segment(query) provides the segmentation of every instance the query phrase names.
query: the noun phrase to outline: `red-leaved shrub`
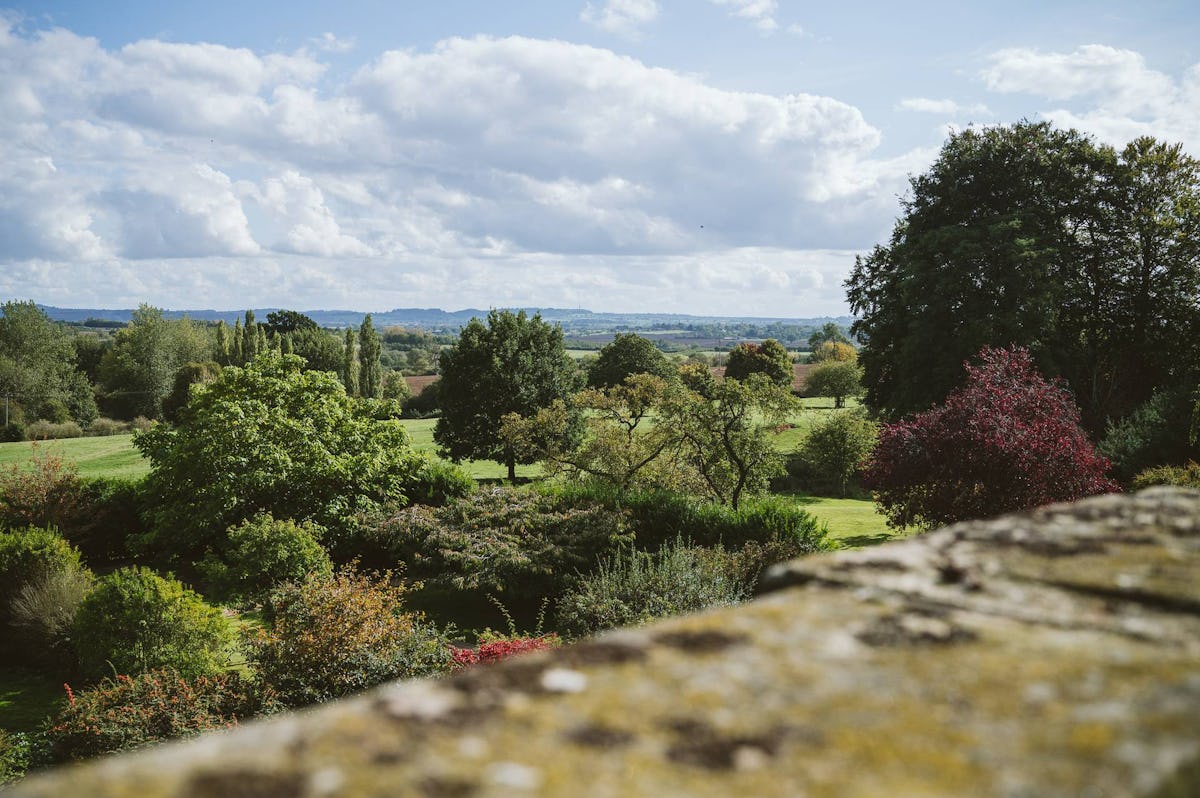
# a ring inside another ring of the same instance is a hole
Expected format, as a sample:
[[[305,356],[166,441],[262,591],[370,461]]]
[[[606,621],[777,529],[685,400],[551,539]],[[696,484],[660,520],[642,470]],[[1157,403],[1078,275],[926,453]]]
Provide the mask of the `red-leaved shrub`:
[[[1079,424],[1080,415],[1072,395],[1059,381],[1049,381],[1038,373],[1027,350],[983,348],[978,365],[964,364],[968,375],[966,386],[948,396],[943,404],[901,422],[883,426],[876,449],[864,468],[863,481],[874,493],[891,526],[901,528],[907,525],[926,527],[984,517],[1120,489],[1105,475],[1110,463],[1096,452]]]
[[[535,637],[519,637],[494,640],[480,644],[476,649],[451,647],[454,668],[478,664],[490,664],[519,654],[550,649],[560,645],[560,641],[556,633]]]

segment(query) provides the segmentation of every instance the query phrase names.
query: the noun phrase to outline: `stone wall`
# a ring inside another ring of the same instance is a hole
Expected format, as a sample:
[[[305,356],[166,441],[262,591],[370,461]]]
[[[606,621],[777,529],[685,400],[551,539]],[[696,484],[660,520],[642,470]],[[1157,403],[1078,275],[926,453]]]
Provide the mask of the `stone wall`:
[[[285,796],[794,796],[1158,796],[1200,796],[1200,492],[1156,488],[1134,496],[1105,496],[984,522],[959,525],[871,550],[817,556],[775,568],[764,581],[764,596],[746,605],[604,636],[547,654],[465,671],[445,680],[393,684],[357,698],[227,732],[30,778],[15,788],[14,796],[137,796],[141,798],[281,798]]]

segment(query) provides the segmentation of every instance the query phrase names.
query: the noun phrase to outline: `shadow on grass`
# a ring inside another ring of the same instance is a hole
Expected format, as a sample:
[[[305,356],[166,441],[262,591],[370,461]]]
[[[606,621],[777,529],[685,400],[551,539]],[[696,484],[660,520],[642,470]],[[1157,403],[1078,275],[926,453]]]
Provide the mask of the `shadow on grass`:
[[[861,548],[879,545],[897,539],[897,534],[890,532],[879,532],[881,533],[850,536],[844,537],[839,540],[844,548]]]

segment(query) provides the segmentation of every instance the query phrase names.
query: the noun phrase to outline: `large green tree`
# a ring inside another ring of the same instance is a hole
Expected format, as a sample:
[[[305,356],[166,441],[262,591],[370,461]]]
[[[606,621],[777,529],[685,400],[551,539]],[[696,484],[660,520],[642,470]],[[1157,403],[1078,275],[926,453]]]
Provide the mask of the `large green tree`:
[[[382,372],[380,360],[382,348],[379,336],[373,325],[371,315],[367,313],[358,331],[359,360],[360,364],[359,391],[361,396],[369,398],[378,398],[381,392],[382,384]]]
[[[486,459],[506,464],[510,480],[514,478],[518,454],[501,436],[501,420],[509,412],[528,418],[557,399],[566,400],[579,386],[578,372],[564,348],[561,327],[544,322],[538,313],[529,318],[524,311],[516,312],[491,310],[485,324],[475,317],[462,329],[459,340],[440,355],[440,405],[442,413],[434,430],[434,438],[445,455],[456,461],[464,459]]]
[[[651,374],[664,379],[671,379],[675,373],[674,367],[661,351],[649,340],[634,333],[617,333],[612,341],[601,349],[596,359],[588,369],[587,381],[589,386],[597,388],[609,388],[623,385],[627,377],[638,374]]]
[[[153,523],[153,544],[188,563],[220,541],[230,526],[268,512],[277,518],[311,521],[337,533],[358,512],[406,499],[405,489],[425,465],[425,459],[412,451],[394,403],[358,402],[348,396],[335,374],[304,370],[301,358],[267,353],[244,367],[226,367],[214,381],[196,388],[174,427],[158,426],[135,438],[135,444],[151,461],[151,472],[145,482]]]
[[[107,410],[115,415],[128,418],[141,415],[150,418],[162,418],[163,401],[173,389],[176,373],[184,363],[212,360],[213,346],[206,330],[187,319],[166,319],[162,310],[143,304],[134,313],[130,324],[117,332],[112,348],[104,355],[99,368],[102,396]]]
[[[10,419],[15,417],[15,407],[23,408],[28,419],[47,418],[57,421],[66,420],[56,417],[64,413],[85,424],[96,417],[97,411],[92,389],[85,376],[76,370],[76,349],[69,334],[58,324],[50,320],[36,304],[30,302],[7,302],[2,305],[3,314],[0,318],[0,397],[8,398]],[[0,408],[0,424],[4,423],[3,412]]]
[[[763,374],[776,384],[783,386],[791,386],[793,379],[793,369],[791,359],[785,347],[774,339],[766,339],[760,344],[746,342],[735,347],[729,354],[724,376],[743,381],[752,374]]]
[[[952,133],[931,168],[911,180],[911,190],[888,243],[857,259],[847,284],[849,304],[858,317],[851,331],[864,343],[860,353],[868,404],[892,418],[930,407],[962,383],[962,363],[984,346],[1026,345],[1043,372],[1064,377],[1080,402],[1084,423],[1094,434],[1147,399],[1157,386],[1194,378],[1197,356],[1194,342],[1200,331],[1200,169],[1180,148],[1141,138],[1119,152],[1072,130],[1058,130],[1043,122],[1010,125]]]

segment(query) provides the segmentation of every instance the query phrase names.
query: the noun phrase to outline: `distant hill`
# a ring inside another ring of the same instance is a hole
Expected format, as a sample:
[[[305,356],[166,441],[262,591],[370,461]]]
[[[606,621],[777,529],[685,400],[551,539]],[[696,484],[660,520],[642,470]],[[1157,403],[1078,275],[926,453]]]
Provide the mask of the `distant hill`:
[[[565,329],[573,332],[651,329],[656,325],[741,324],[765,325],[774,323],[817,327],[831,320],[846,328],[854,319],[849,316],[802,318],[713,316],[661,313],[600,313],[582,309],[538,308],[523,308],[528,314],[539,313],[545,321],[559,323]],[[485,318],[488,311],[479,309],[448,311],[435,308],[397,308],[371,314],[374,325],[378,328],[394,325],[416,327],[432,330],[457,330],[474,317]],[[101,326],[101,322],[127,323],[132,317],[133,309],[67,308],[39,305],[51,319],[79,324],[86,322]],[[322,327],[336,328],[361,325],[365,312],[350,310],[302,310]],[[171,318],[184,316],[201,321],[226,321],[229,325],[244,315],[244,311],[200,309],[196,310],[164,310],[164,315]],[[281,308],[253,308],[257,321],[265,321],[267,314]]]

